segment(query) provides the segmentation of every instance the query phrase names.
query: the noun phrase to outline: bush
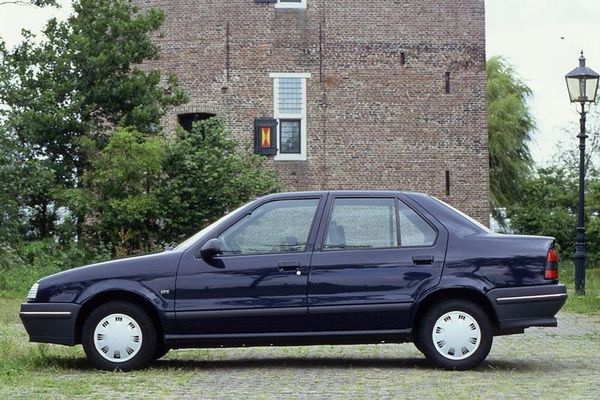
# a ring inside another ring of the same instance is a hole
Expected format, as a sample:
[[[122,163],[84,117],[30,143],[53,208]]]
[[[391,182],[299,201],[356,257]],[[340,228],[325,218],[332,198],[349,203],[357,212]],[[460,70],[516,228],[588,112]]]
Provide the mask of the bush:
[[[87,249],[80,245],[74,244],[68,247],[61,246],[50,240],[25,242],[13,247],[5,244],[0,247],[0,297],[24,297],[32,284],[42,277],[75,267],[110,259],[111,255],[105,248],[101,248],[93,250]]]

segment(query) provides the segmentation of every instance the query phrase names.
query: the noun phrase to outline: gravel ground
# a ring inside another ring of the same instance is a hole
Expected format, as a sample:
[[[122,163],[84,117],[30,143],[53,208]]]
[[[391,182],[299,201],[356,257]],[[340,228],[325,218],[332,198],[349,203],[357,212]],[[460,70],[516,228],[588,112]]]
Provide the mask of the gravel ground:
[[[0,375],[0,398],[129,398],[244,399],[476,399],[532,399],[539,398],[600,399],[600,316],[587,316],[561,313],[558,328],[532,328],[523,335],[497,337],[487,361],[475,371],[453,372],[433,369],[411,344],[392,345],[332,346],[198,350],[175,350],[147,370],[128,373],[94,371],[87,366],[80,348],[47,347],[42,361],[20,364]],[[15,320],[4,327],[13,332],[12,346],[19,351],[37,351],[35,345],[26,343],[25,333]]]
[[[497,337],[487,361],[477,370],[464,372],[452,372],[432,369],[417,350],[411,345],[322,346],[301,348],[258,348],[209,351],[209,360],[195,358],[191,352],[178,351],[173,355],[176,359],[167,359],[158,363],[163,368],[193,368],[199,374],[172,394],[185,398],[250,399],[343,399],[456,398],[475,399],[504,398],[529,399],[541,397],[595,399],[600,399],[600,318],[568,314],[560,314],[558,328],[532,328],[524,335]]]

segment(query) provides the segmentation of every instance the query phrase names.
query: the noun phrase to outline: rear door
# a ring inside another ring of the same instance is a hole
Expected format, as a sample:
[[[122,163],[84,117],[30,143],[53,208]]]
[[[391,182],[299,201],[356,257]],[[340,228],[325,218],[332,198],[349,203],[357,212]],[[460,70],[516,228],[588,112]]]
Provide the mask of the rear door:
[[[362,331],[403,329],[408,327],[410,308],[420,292],[437,284],[441,276],[445,255],[447,239],[447,231],[422,210],[397,197],[387,196],[350,196],[336,195],[329,198],[319,232],[315,251],[312,258],[308,287],[308,300],[310,325],[313,331]]]

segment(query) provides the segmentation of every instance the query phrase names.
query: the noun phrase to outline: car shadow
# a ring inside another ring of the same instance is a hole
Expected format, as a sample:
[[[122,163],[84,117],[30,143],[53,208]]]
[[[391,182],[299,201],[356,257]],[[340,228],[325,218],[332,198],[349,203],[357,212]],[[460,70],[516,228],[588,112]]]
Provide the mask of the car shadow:
[[[172,359],[158,360],[151,365],[156,368],[175,369],[201,369],[205,370],[224,369],[262,369],[260,368],[295,369],[299,368],[306,369],[313,369],[334,368],[345,369],[368,368],[390,369],[401,368],[411,368],[426,369],[431,368],[425,359],[412,358],[402,359],[395,359],[359,358],[331,357],[327,358],[313,357],[276,357],[278,358],[238,359],[218,360],[180,359],[170,360]]]
[[[242,358],[221,360],[194,358],[185,359],[179,358],[173,359],[167,358],[155,361],[149,366],[150,369],[167,371],[171,370],[192,371],[263,369],[333,369],[394,369],[443,371],[436,368],[424,358],[413,357],[407,358],[311,357]],[[488,359],[481,365],[471,371],[480,373],[493,372],[512,372],[553,371],[556,367],[550,360],[546,363],[537,360],[529,362],[521,360],[515,361]],[[67,370],[90,371],[96,371],[85,358],[68,358],[57,356],[45,356],[44,365]]]
[[[327,369],[331,368],[342,369],[395,369],[442,370],[435,367],[424,358],[364,358],[330,357],[326,358],[316,357],[279,357],[271,358],[213,360],[191,359],[164,359],[155,361],[150,368],[159,369],[196,370],[220,370],[267,369],[271,368],[282,369]],[[544,371],[546,366],[538,360],[534,362],[495,360],[489,360],[471,371],[483,373],[504,371],[517,372]],[[547,368],[552,371],[553,364],[549,362]]]

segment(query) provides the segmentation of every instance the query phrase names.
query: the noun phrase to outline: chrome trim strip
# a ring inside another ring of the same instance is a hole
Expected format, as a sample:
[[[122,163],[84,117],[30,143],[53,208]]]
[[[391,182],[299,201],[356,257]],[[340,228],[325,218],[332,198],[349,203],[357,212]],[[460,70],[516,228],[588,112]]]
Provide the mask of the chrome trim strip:
[[[20,315],[37,315],[56,316],[71,316],[72,314],[72,312],[20,312]]]
[[[533,300],[538,300],[558,298],[564,298],[568,295],[564,293],[560,293],[558,294],[536,295],[522,296],[510,297],[498,298],[495,300],[499,303],[504,302],[513,302]]]

